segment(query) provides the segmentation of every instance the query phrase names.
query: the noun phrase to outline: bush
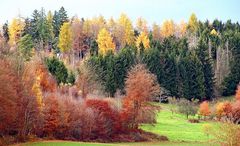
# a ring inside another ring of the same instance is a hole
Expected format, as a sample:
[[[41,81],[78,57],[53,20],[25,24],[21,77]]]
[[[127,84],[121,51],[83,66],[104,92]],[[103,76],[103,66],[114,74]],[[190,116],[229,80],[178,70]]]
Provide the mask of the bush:
[[[185,114],[188,120],[189,115],[195,116],[197,112],[198,108],[197,110],[197,100],[193,100],[191,101],[184,99],[180,99],[178,103],[177,102],[178,108],[179,113]]]
[[[45,62],[46,62],[47,67],[49,71],[56,79],[58,84],[63,83],[67,83],[68,73],[68,71],[63,62],[56,58],[57,57],[53,57],[51,58],[47,58]]]

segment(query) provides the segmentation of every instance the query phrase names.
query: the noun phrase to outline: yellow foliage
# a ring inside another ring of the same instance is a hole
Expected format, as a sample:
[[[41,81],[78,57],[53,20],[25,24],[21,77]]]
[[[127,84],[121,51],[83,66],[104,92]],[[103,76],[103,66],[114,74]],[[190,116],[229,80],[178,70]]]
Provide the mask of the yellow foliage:
[[[23,30],[24,30],[25,23],[24,22],[21,18],[14,18],[11,23],[9,27],[9,44],[12,46],[16,45],[16,44],[20,38]]]
[[[62,26],[60,30],[59,39],[58,47],[59,47],[61,52],[67,52],[71,49],[72,45],[72,42],[73,38],[72,40],[73,34],[71,28],[71,26],[69,22],[65,22]]]
[[[126,16],[128,15],[122,14],[121,15],[118,21],[118,22],[121,27],[123,27],[124,31],[124,37],[122,41],[123,41],[122,43],[126,45],[126,44],[131,45],[134,43],[134,32],[131,20]]]
[[[150,41],[147,34],[144,32],[143,32],[137,37],[136,41],[136,45],[138,49],[140,48],[140,44],[142,43],[145,49],[150,48]]]
[[[187,30],[187,24],[182,20],[179,26],[179,32],[181,37],[185,35]]]
[[[214,28],[210,33],[211,35],[215,35],[215,36],[219,34],[217,32]]]
[[[221,102],[217,104],[216,107],[216,116],[219,118],[223,116],[224,112],[224,104],[225,103]]]
[[[35,81],[33,85],[32,90],[36,97],[37,103],[40,110],[42,110],[43,104],[43,99],[42,101],[43,97],[42,92],[40,84],[41,78],[41,76],[39,72],[37,72],[37,75]]]
[[[113,42],[112,38],[110,34],[106,29],[107,28],[102,28],[104,29],[101,29],[98,35],[97,40],[98,45],[99,49],[99,53],[103,55],[104,55],[110,50],[114,51],[115,49],[115,44]]]
[[[196,16],[193,12],[189,19],[188,26],[191,32],[196,32],[198,28],[198,21]]]
[[[174,23],[173,20],[168,20],[164,21],[164,22],[161,28],[161,34],[164,38],[169,37],[173,35],[174,35],[175,29]]]

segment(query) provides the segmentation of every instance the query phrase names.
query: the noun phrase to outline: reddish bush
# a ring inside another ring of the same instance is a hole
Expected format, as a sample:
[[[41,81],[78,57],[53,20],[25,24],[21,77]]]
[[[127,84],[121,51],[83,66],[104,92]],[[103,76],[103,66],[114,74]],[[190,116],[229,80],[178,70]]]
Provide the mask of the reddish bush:
[[[211,113],[209,106],[209,103],[206,101],[205,101],[201,103],[200,106],[199,110],[199,114],[205,117],[210,115]]]
[[[236,101],[234,104],[233,102],[232,109],[232,114],[231,112],[232,116],[232,119],[234,123],[240,123],[240,100]]]
[[[97,127],[93,133],[94,133],[96,137],[104,138],[108,138],[117,133],[121,131],[119,113],[111,108],[108,101],[101,100],[97,99],[87,99],[86,102],[86,106],[90,108],[96,113],[97,113],[95,119],[95,123],[97,126]]]
[[[47,96],[44,103],[45,103],[44,114],[44,122],[43,131],[45,135],[50,136],[54,136],[54,135],[58,129],[60,121],[59,120],[60,117],[59,106],[57,99],[58,98],[53,95],[48,95],[50,96]]]

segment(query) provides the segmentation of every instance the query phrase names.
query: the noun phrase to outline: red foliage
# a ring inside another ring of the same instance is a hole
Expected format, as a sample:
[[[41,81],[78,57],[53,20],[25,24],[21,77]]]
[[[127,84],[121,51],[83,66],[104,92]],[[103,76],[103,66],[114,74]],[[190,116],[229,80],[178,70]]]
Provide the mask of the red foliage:
[[[48,95],[50,96],[46,97],[45,102],[44,119],[44,124],[43,131],[46,135],[51,136],[53,136],[59,126],[60,121],[59,120],[60,114],[59,109],[59,105],[57,99],[54,95]]]
[[[121,127],[119,113],[113,109],[111,107],[108,101],[106,101],[98,99],[87,99],[86,102],[86,106],[90,108],[96,113],[97,113],[95,119],[95,123],[97,126],[97,127],[93,133],[98,137],[107,138],[121,131]]]

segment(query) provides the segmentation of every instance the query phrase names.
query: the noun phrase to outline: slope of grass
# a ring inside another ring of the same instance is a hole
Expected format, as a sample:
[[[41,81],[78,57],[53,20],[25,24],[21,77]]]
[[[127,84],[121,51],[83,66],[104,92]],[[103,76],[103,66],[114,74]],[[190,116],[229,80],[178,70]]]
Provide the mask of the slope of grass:
[[[195,141],[200,142],[207,141],[211,138],[205,134],[204,135],[203,129],[203,125],[206,124],[214,125],[217,123],[211,122],[202,121],[199,123],[189,123],[185,116],[181,114],[173,113],[169,110],[171,105],[166,105],[160,104],[162,105],[162,109],[160,113],[158,113],[157,120],[157,124],[153,125],[144,125],[143,124],[142,129],[158,134],[167,136],[170,140],[171,141],[186,141],[191,142]]]

